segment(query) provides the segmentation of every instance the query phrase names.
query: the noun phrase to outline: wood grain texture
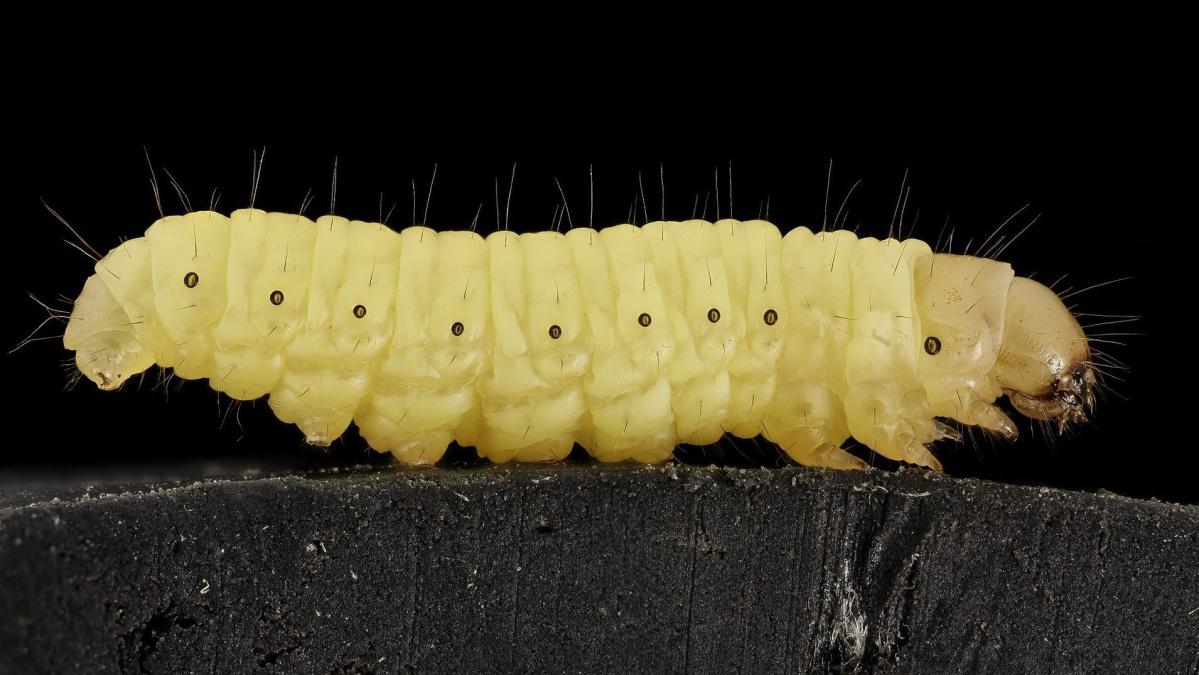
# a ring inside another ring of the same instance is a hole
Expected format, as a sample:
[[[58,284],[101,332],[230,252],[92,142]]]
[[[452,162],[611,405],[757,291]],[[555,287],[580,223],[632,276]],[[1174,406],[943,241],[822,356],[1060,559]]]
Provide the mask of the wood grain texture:
[[[915,471],[850,473],[810,469],[736,470],[691,467],[637,468],[569,465],[457,471],[399,470],[251,479],[60,493],[56,502],[32,493],[8,495],[0,510],[0,672],[646,672],[1195,672],[1199,606],[1199,508],[1116,497],[946,478]],[[860,655],[838,638],[858,618],[866,631]]]

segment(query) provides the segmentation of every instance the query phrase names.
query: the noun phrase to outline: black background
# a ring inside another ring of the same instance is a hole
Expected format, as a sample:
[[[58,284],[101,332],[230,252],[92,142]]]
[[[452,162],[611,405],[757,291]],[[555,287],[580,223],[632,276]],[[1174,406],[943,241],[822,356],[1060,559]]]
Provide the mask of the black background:
[[[426,88],[420,95],[343,87],[334,95],[221,97],[178,92],[126,97],[126,90],[80,99],[57,96],[24,111],[9,135],[3,272],[4,346],[11,349],[43,316],[26,291],[45,299],[78,294],[91,263],[61,242],[67,234],[41,206],[43,197],[102,251],[143,232],[156,217],[143,146],[153,158],[168,213],[183,211],[162,169],[175,176],[198,208],[218,189],[223,213],[249,202],[252,150],[267,147],[257,207],[294,212],[310,187],[315,198],[310,217],[328,211],[334,157],[338,162],[336,213],[370,221],[396,203],[392,226],[411,223],[413,178],[421,212],[433,166],[439,166],[427,222],[440,230],[466,227],[482,203],[481,233],[495,229],[494,185],[517,165],[510,223],[514,230],[547,229],[559,198],[553,177],[561,178],[576,225],[587,223],[587,167],[595,166],[595,226],[626,222],[641,173],[650,217],[660,212],[659,165],[664,166],[667,218],[685,219],[721,170],[721,215],[728,215],[727,169],[731,161],[734,216],[752,218],[769,197],[770,219],[782,227],[819,227],[830,157],[833,207],[857,179],[863,180],[850,201],[849,225],[863,235],[884,236],[904,171],[913,187],[906,218],[917,237],[933,241],[948,216],[958,252],[967,240],[979,241],[1026,203],[1014,226],[1039,213],[1041,220],[1004,255],[1018,273],[1079,288],[1131,275],[1133,279],[1078,296],[1079,311],[1143,316],[1135,324],[1098,329],[1137,333],[1105,348],[1130,366],[1090,424],[1061,438],[1033,437],[1026,422],[1016,445],[984,438],[937,451],[951,474],[1195,501],[1190,397],[1192,285],[1181,283],[1193,262],[1194,209],[1179,211],[1168,203],[1188,189],[1175,161],[1188,147],[1174,93],[1152,79],[1095,71],[1032,82],[1018,78],[964,91],[949,85],[927,94],[900,96],[862,86],[855,98],[788,87],[786,82],[732,82],[727,91],[633,95],[591,86],[565,95],[551,88],[535,95],[514,86],[487,88],[456,98]],[[346,465],[379,460],[353,432],[328,450],[303,446],[298,430],[276,421],[263,401],[230,412],[202,381],[163,393],[153,373],[115,393],[102,393],[86,382],[65,392],[61,342],[36,342],[2,360],[7,399],[0,471],[17,478],[117,466],[135,473],[145,467],[211,465],[245,467]],[[680,451],[687,461],[774,465],[778,454],[749,442],[724,442],[713,448]]]

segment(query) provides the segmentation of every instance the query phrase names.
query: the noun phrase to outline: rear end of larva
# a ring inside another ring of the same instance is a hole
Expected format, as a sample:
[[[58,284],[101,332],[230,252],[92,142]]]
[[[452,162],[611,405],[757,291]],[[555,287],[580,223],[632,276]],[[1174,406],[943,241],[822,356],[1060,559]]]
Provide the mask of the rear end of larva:
[[[561,460],[578,443],[600,461],[665,462],[679,443],[710,444],[728,433],[745,438],[763,435],[800,463],[848,469],[864,465],[840,446],[851,436],[888,458],[939,468],[927,445],[953,433],[938,417],[1013,435],[1015,427],[992,403],[1006,392],[1026,415],[1075,420],[1089,395],[1086,343],[1078,324],[1053,293],[988,259],[933,253],[923,241],[860,239],[848,231],[816,232],[800,227],[784,235],[768,221],[666,222],[527,234],[404,229],[328,216],[312,221],[302,216],[245,209],[226,217],[210,211],[163,218],[101,259],[75,306],[64,340],[84,375],[106,390],[154,364],[243,401],[266,396],[278,418],[297,425],[311,444],[327,445],[355,422],[370,446],[407,464],[434,464],[453,440],[496,462]]]

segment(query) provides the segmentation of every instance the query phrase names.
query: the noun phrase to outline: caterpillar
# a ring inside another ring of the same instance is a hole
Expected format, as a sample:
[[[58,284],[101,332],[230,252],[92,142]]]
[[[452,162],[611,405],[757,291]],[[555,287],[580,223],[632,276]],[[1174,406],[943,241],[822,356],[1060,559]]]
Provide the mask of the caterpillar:
[[[328,445],[354,424],[371,447],[411,466],[436,463],[452,440],[495,462],[562,460],[578,444],[599,461],[664,462],[679,444],[711,444],[725,435],[764,437],[800,464],[847,469],[866,466],[842,446],[851,437],[887,458],[941,470],[929,447],[937,440],[961,438],[948,419],[1015,438],[1017,426],[995,403],[1004,395],[1021,415],[1065,425],[1086,420],[1096,380],[1085,333],[1054,291],[989,258],[934,252],[923,240],[860,238],[851,231],[781,230],[767,220],[695,220],[529,233],[440,231],[417,225],[397,231],[378,223],[249,209],[225,215],[208,210],[164,217],[99,259],[75,302],[63,339],[81,374],[105,391],[156,365],[242,401],[265,397],[280,420],[297,425],[311,445]]]

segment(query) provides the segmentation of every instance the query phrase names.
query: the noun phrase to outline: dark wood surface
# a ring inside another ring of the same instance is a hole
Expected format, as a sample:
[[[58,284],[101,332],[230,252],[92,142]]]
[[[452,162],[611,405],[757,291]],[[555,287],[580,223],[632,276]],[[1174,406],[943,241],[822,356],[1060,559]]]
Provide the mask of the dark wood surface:
[[[124,486],[9,488],[0,505],[0,672],[1012,672],[1197,672],[1199,653],[1199,507],[937,476],[917,471],[829,472],[803,468],[743,470],[673,465],[661,468],[569,464],[550,467],[409,470],[366,468],[342,472]]]

